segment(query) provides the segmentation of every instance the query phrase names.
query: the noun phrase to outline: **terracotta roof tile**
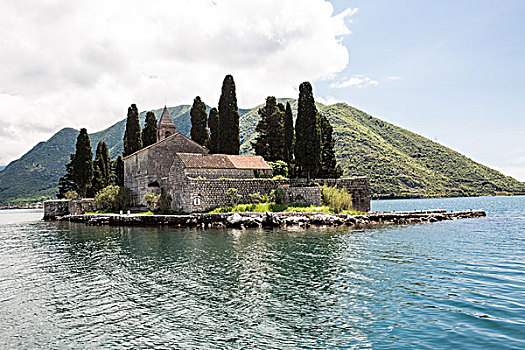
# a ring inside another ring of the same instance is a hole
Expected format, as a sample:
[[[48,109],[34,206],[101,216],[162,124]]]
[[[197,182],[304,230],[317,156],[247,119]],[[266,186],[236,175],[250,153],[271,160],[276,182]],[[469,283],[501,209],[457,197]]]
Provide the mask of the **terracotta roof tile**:
[[[217,154],[207,155],[184,153],[177,153],[177,154],[184,164],[186,168],[213,169],[250,169],[271,170],[271,167],[259,156],[245,156],[233,155]]]

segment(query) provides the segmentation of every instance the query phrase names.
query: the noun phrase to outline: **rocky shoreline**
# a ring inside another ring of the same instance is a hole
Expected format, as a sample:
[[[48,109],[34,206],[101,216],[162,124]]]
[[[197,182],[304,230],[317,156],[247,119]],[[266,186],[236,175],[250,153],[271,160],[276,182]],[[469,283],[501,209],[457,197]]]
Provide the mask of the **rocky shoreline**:
[[[474,218],[487,216],[484,210],[469,210],[452,212],[442,209],[435,210],[400,212],[372,212],[362,215],[331,214],[317,213],[245,213],[211,214],[172,215],[104,214],[76,215],[69,215],[53,218],[58,221],[65,221],[90,225],[133,226],[164,226],[212,228],[245,228],[293,226],[306,228],[312,226],[335,226],[364,227],[374,225],[429,223],[447,220],[453,220],[465,218]]]

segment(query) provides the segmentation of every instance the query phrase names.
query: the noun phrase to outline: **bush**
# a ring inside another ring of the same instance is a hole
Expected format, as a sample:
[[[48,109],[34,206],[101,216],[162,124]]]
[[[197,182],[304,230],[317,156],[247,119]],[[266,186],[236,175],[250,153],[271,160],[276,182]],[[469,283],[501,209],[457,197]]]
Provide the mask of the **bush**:
[[[98,192],[95,196],[95,201],[99,209],[105,211],[112,211],[121,210],[125,208],[129,202],[131,197],[131,193],[130,189],[126,187],[122,187],[115,185],[111,185],[104,188]]]
[[[267,162],[268,164],[272,169],[273,176],[282,176],[285,178],[289,177],[288,176],[288,165],[286,162],[279,160],[281,161],[270,162],[272,161]]]
[[[263,200],[263,196],[259,195],[261,194],[257,192],[258,193],[253,193],[249,194],[249,196],[251,200],[252,203],[261,203]]]
[[[238,204],[238,202],[242,199],[242,195],[238,194],[238,189],[236,188],[229,188],[226,193],[226,196],[229,198],[230,204],[234,206]]]
[[[352,203],[352,196],[347,192],[346,188],[340,189],[335,186],[331,187],[324,184],[321,188],[321,192],[322,200],[323,204],[328,206],[336,213],[347,210],[351,210],[353,208]]]
[[[158,210],[159,207],[160,195],[151,192],[147,192],[144,198],[144,200],[148,206],[148,207],[151,211],[155,211]]]
[[[271,203],[272,202],[273,202],[277,204],[282,204],[284,199],[286,195],[284,191],[280,188],[276,189],[271,190],[269,198]]]
[[[73,199],[78,198],[78,193],[76,191],[72,190],[73,191],[68,191],[64,194],[64,198],[68,200],[72,200]]]

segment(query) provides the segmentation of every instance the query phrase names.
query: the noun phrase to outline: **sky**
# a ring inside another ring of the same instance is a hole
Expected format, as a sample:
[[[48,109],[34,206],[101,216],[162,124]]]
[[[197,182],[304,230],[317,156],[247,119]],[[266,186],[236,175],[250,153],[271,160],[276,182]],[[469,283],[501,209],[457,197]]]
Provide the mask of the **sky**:
[[[217,106],[223,77],[231,73],[235,78],[239,107],[248,108],[263,103],[266,96],[297,97],[299,83],[311,80],[317,101],[325,103],[345,102],[374,116],[427,137],[515,178],[525,182],[525,23],[525,1],[449,0],[440,1],[426,0],[228,0],[126,1],[70,0],[12,1],[0,0],[0,19],[3,28],[0,37],[0,163],[6,164],[24,154],[40,141],[46,140],[63,127],[87,128],[90,133],[102,130],[125,117],[128,105],[136,103],[140,111],[191,103],[198,94],[208,105]]]

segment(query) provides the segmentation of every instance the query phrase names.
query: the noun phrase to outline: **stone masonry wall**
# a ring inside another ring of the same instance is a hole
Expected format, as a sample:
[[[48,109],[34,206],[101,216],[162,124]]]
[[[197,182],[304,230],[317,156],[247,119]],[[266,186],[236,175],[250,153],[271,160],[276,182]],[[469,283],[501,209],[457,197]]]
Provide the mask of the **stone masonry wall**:
[[[56,217],[68,215],[81,215],[87,212],[93,212],[97,210],[96,202],[92,199],[82,199],[78,200],[52,200],[44,202],[44,220],[51,220],[56,218]]]

